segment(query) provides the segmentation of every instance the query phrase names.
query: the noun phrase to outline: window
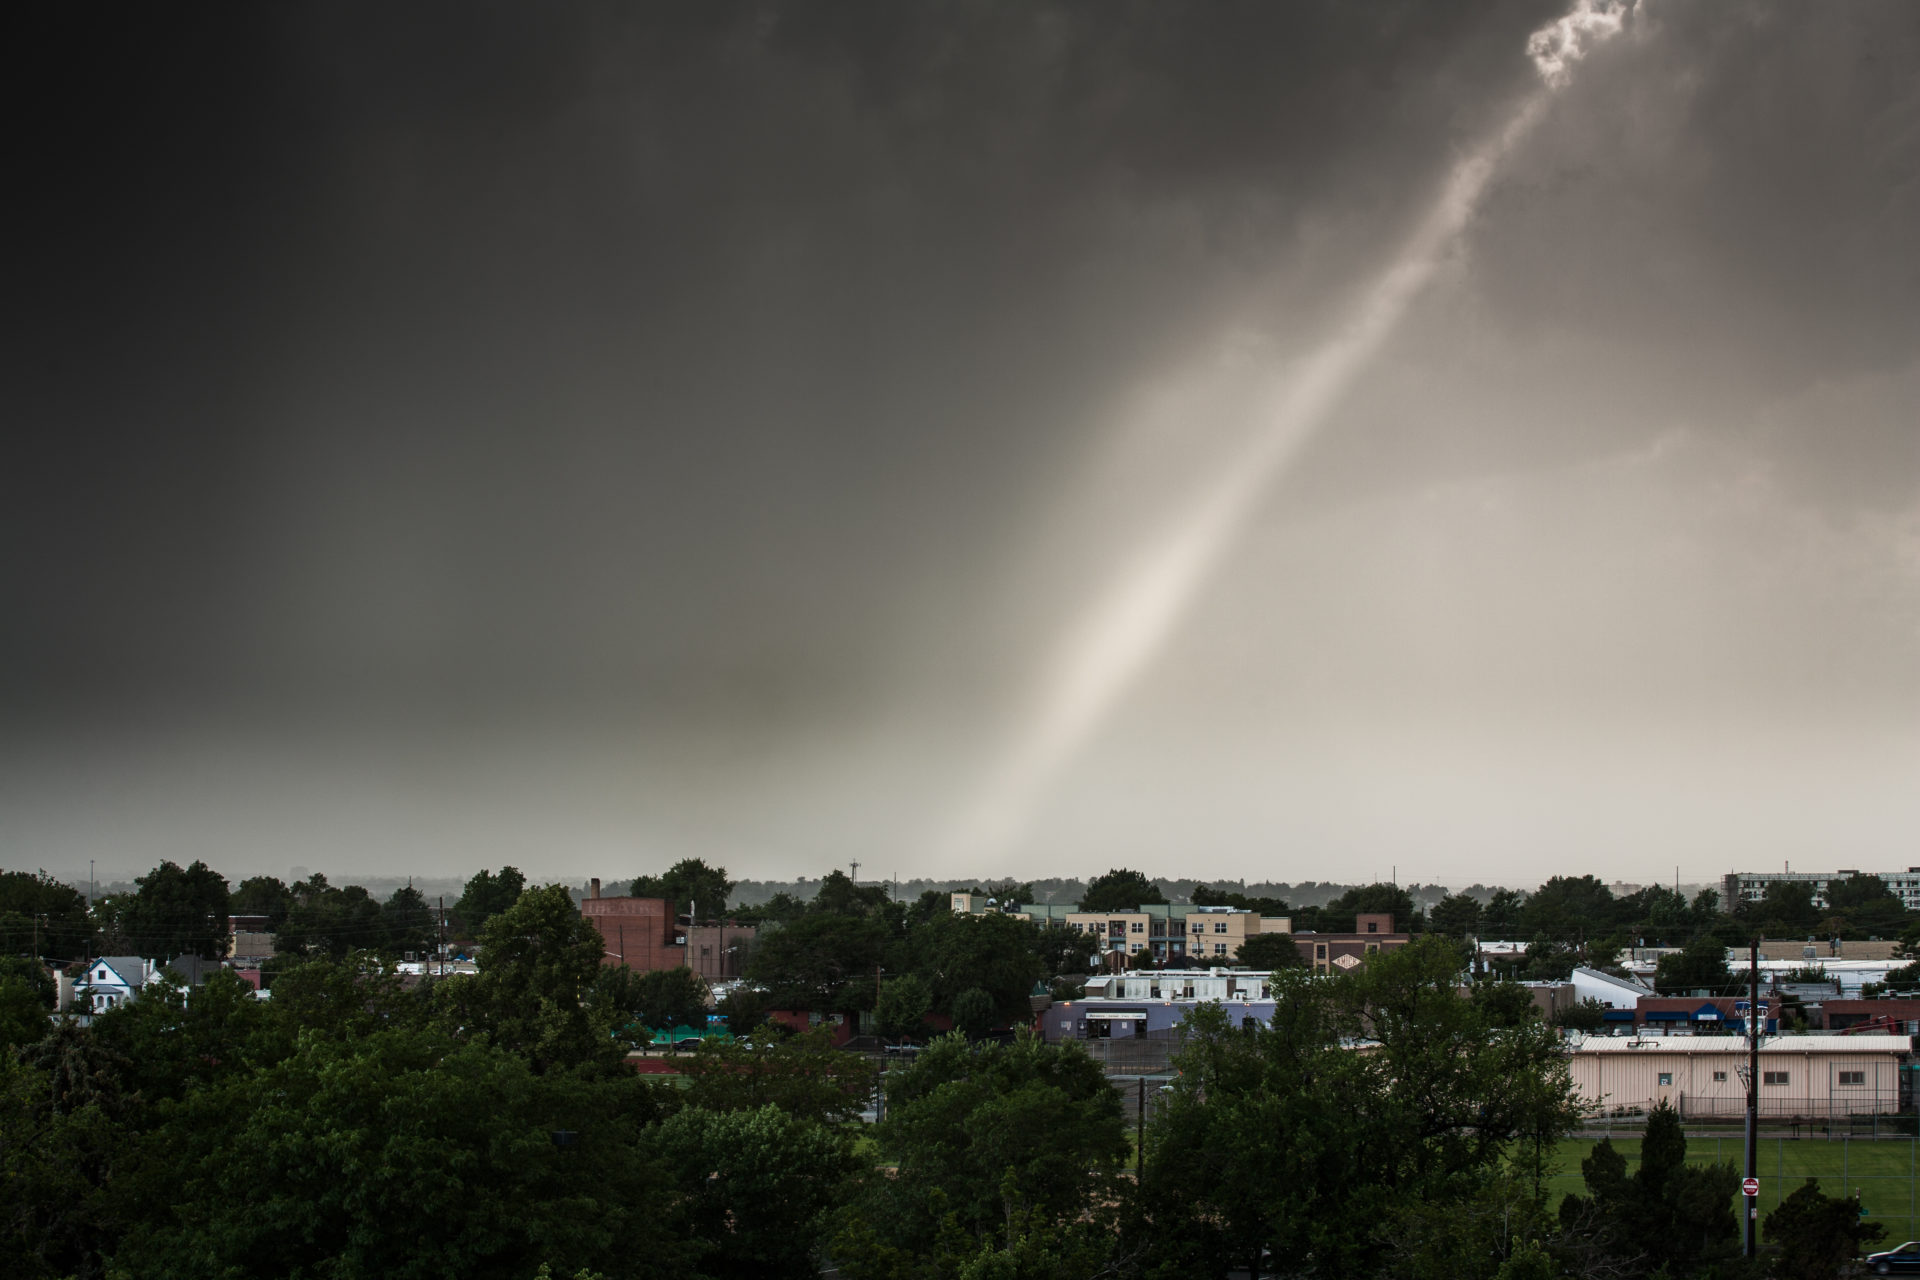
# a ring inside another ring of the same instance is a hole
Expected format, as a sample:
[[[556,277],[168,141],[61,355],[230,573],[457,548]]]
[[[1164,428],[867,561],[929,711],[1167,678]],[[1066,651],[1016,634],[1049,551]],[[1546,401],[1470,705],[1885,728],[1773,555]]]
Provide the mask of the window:
[[[1769,1071],[1763,1073],[1762,1084],[1769,1086],[1784,1086],[1789,1084],[1789,1073],[1785,1071]]]
[[[1316,945],[1316,959],[1327,959],[1327,945],[1323,943]]]
[[[1218,956],[1223,956],[1227,954],[1228,949],[1226,943],[1214,943],[1214,953]]]
[[[1191,932],[1194,934],[1200,934],[1204,932],[1205,928],[1205,923],[1196,921],[1191,924]]]
[[[1369,933],[1374,933],[1378,931],[1378,922],[1372,921],[1368,921],[1366,931]]]
[[[1715,1083],[1724,1083],[1727,1079],[1727,1073],[1724,1071],[1713,1071],[1712,1078]]]
[[[1224,921],[1216,921],[1213,925],[1213,932],[1217,934],[1223,934],[1228,932],[1228,924]]]
[[[1145,927],[1144,922],[1138,921],[1131,922],[1131,931],[1135,933],[1141,933],[1145,931]]]
[[[1843,1086],[1865,1086],[1865,1071],[1851,1071],[1843,1070],[1838,1073],[1838,1085]]]
[[[1663,1072],[1658,1074],[1658,1084],[1661,1086],[1671,1086],[1673,1078],[1671,1072]]]

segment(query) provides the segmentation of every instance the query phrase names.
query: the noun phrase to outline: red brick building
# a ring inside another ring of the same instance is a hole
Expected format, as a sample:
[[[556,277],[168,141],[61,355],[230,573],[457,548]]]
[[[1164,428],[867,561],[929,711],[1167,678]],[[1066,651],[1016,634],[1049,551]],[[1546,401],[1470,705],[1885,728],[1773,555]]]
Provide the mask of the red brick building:
[[[603,963],[624,964],[637,972],[675,968],[687,964],[687,929],[665,898],[599,897],[597,881],[581,904],[582,916],[595,926],[603,939]]]
[[[1349,971],[1365,963],[1371,954],[1404,946],[1410,941],[1410,934],[1395,932],[1393,915],[1384,913],[1362,913],[1357,916],[1354,933],[1295,933],[1295,944],[1311,969],[1321,973]]]
[[[1839,1031],[1878,1019],[1888,1019],[1897,1024],[1888,1030],[1892,1034],[1912,1034],[1920,1031],[1920,999],[1845,999],[1836,997],[1824,1000],[1821,1004],[1825,1030]]]

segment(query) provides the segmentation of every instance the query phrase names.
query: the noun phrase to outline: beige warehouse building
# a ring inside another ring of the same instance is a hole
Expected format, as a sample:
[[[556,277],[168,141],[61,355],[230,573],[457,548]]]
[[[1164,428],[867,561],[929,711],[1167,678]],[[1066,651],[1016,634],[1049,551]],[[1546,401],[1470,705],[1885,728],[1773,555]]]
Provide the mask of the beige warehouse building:
[[[1589,1037],[1571,1047],[1571,1082],[1585,1104],[1602,1113],[1644,1111],[1665,1100],[1686,1118],[1735,1117],[1745,1113],[1747,1050],[1745,1038],[1733,1036],[1658,1036],[1654,1037]],[[1893,1112],[1900,1109],[1900,1067],[1912,1057],[1910,1037],[1886,1035],[1769,1036],[1760,1046],[1759,1112],[1763,1119],[1828,1118]]]

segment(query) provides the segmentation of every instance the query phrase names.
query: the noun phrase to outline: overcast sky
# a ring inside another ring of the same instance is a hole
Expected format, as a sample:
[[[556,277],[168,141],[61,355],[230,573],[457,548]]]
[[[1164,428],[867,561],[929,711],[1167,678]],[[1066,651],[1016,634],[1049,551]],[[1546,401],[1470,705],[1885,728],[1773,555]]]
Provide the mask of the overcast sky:
[[[1170,876],[1531,883],[1554,873],[1700,881],[1734,868],[1920,865],[1920,12],[1912,3],[1641,3],[1549,93],[1527,49],[1557,4],[874,4],[59,7],[15,52],[32,69],[10,86],[5,451],[0,457],[0,865],[123,874],[201,856],[226,873],[454,874],[511,861],[537,878],[629,875],[697,855],[757,878],[817,875],[857,857],[865,876],[1085,875],[1123,864]],[[1027,735],[1104,593],[1234,467],[1275,401],[1342,334],[1469,158],[1537,104],[1364,362],[1210,550],[1157,636],[984,837],[961,820]]]

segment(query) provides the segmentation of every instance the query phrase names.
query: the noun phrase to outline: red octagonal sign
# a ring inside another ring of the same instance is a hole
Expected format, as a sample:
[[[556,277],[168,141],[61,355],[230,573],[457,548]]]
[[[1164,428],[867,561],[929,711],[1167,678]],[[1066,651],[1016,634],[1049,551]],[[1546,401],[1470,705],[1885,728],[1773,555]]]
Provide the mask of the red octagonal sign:
[[[1744,1195],[1748,1197],[1757,1197],[1759,1190],[1759,1180],[1754,1177],[1746,1177],[1742,1183],[1742,1190]]]

